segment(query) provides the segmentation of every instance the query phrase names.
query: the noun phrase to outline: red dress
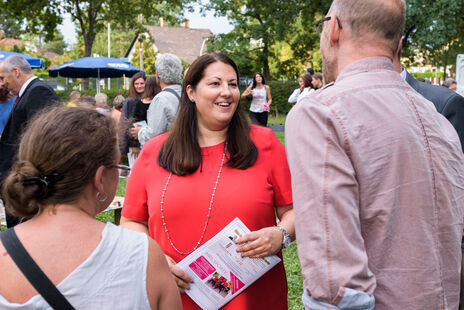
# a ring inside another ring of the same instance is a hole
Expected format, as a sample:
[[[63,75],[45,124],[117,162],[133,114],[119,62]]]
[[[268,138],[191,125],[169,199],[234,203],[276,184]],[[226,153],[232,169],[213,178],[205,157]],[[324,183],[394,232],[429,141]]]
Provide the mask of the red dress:
[[[254,165],[246,170],[231,168],[224,165],[215,195],[210,218],[202,244],[212,237],[236,217],[240,218],[251,231],[276,225],[274,207],[284,206],[292,203],[291,180],[284,147],[277,139],[271,129],[252,125],[250,135],[258,149],[259,155]],[[202,148],[203,164],[195,173],[185,176],[172,175],[164,196],[164,216],[173,243],[181,251],[186,252],[191,251],[199,240],[204,228],[212,192],[215,184],[223,153],[224,143]],[[185,256],[178,253],[172,247],[162,224],[160,208],[161,195],[169,173],[157,164],[158,151],[168,134],[162,134],[150,140],[144,147],[134,166],[126,188],[125,200],[122,215],[137,221],[148,221],[149,235],[155,239],[165,253],[177,262],[181,261]],[[287,309],[287,285],[284,267],[282,261],[225,306],[222,309]],[[200,309],[186,294],[182,294],[183,309]]]

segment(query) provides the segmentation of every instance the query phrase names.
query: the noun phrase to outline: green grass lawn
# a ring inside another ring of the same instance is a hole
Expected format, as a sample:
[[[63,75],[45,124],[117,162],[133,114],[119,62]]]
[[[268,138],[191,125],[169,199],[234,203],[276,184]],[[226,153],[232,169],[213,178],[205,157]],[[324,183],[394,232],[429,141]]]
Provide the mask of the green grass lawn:
[[[286,117],[287,116],[283,114],[279,114],[279,117],[276,117],[272,115],[269,115],[268,119],[268,123],[274,123],[281,124],[285,124]]]

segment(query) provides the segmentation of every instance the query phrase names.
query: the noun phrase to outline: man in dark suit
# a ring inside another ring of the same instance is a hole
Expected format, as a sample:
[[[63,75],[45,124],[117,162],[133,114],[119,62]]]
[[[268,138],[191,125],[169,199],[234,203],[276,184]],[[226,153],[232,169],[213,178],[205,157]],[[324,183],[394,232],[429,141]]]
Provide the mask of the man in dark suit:
[[[0,185],[4,181],[13,165],[18,151],[20,136],[24,128],[37,112],[48,106],[59,103],[59,98],[50,86],[36,77],[32,72],[29,64],[23,57],[14,55],[8,57],[0,63],[0,79],[11,92],[19,97],[10,114],[0,139]],[[11,227],[15,225],[19,222],[18,218],[12,216],[7,213],[7,226]]]
[[[460,139],[463,152],[464,150],[464,97],[443,86],[433,85],[418,81],[413,77],[401,66],[398,55],[393,62],[396,71],[401,74],[408,84],[417,92],[434,104],[438,112],[447,118],[456,130]]]

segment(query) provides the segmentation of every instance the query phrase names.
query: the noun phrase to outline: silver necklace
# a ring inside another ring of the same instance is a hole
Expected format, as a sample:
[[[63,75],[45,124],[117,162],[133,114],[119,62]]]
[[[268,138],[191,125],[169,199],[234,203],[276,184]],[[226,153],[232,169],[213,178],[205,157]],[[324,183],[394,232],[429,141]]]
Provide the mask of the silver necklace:
[[[205,223],[204,228],[199,240],[191,251],[185,252],[179,250],[174,244],[168,230],[167,224],[165,220],[164,211],[164,199],[166,191],[172,176],[172,171],[169,175],[162,191],[160,206],[161,215],[162,223],[164,227],[164,230],[171,245],[174,250],[178,253],[182,255],[187,255],[195,251],[200,245],[203,239],[208,225],[216,191],[222,171],[223,165],[224,165],[227,146],[227,141],[224,146],[224,149],[221,162],[215,184],[212,193],[209,205],[208,212]]]

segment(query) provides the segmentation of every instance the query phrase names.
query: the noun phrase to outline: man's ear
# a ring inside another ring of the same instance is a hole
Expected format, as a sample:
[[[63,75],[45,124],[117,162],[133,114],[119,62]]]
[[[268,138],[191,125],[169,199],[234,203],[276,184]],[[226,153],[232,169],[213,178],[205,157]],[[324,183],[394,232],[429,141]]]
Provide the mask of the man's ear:
[[[19,68],[15,67],[11,70],[14,72],[12,72],[15,78],[19,79],[21,74],[21,72]]]
[[[334,45],[338,44],[338,43],[340,36],[340,32],[341,30],[338,23],[337,18],[335,15],[331,15],[331,19],[329,21],[329,40],[330,46],[334,46]]]

